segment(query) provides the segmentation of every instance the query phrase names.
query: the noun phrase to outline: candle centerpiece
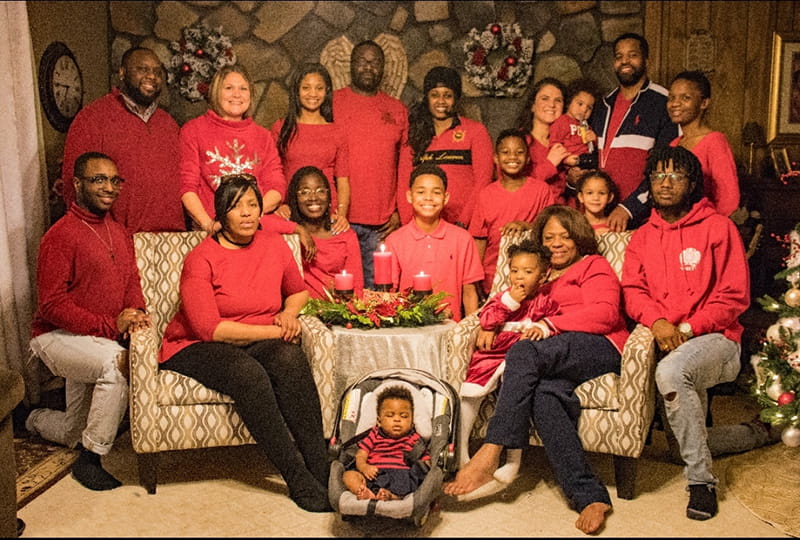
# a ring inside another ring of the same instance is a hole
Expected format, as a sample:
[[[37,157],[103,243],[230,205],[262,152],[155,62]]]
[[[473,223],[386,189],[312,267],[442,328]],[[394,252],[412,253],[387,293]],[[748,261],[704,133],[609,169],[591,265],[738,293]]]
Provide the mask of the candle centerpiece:
[[[420,270],[420,273],[413,276],[413,286],[412,286],[414,297],[420,298],[432,294],[432,283],[431,276]]]
[[[342,272],[334,276],[334,294],[342,298],[348,298],[353,295],[354,287],[354,275],[343,269]]]
[[[373,280],[376,290],[381,291],[390,291],[392,284],[392,253],[386,250],[385,245],[381,243],[378,251],[373,252]]]
[[[310,299],[302,309],[301,314],[315,316],[326,324],[365,329],[391,327],[417,327],[440,323],[448,318],[447,303],[442,302],[448,293],[442,292],[417,298],[411,289],[393,292],[384,292],[365,289],[362,293],[354,295],[348,299],[344,299],[326,290],[328,299]]]

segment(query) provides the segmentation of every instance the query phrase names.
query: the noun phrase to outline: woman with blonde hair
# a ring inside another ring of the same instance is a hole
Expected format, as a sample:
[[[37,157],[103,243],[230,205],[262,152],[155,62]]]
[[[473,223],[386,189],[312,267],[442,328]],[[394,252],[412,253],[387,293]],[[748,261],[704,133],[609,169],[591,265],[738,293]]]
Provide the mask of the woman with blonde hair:
[[[265,213],[274,212],[285,195],[285,180],[280,158],[273,137],[267,129],[255,123],[250,114],[252,81],[246,70],[240,65],[222,67],[212,78],[208,95],[209,110],[201,116],[189,121],[182,127],[180,135],[180,163],[181,199],[185,209],[193,223],[193,228],[200,229],[212,234],[220,229],[220,223],[214,219],[214,194],[219,185],[220,178],[228,174],[250,174],[257,179],[259,188],[263,194],[263,209]]]

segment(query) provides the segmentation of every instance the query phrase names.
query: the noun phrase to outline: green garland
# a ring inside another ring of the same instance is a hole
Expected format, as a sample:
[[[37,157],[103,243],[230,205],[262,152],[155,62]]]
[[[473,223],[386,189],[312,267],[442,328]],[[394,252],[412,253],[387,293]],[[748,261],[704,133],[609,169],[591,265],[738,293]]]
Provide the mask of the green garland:
[[[365,289],[360,297],[355,295],[348,299],[341,299],[326,291],[328,299],[310,299],[301,311],[302,314],[315,316],[328,325],[335,325],[367,329],[391,327],[416,327],[440,323],[449,317],[447,305],[441,301],[448,295],[444,292],[428,295],[418,299],[410,289],[402,292],[380,292]]]

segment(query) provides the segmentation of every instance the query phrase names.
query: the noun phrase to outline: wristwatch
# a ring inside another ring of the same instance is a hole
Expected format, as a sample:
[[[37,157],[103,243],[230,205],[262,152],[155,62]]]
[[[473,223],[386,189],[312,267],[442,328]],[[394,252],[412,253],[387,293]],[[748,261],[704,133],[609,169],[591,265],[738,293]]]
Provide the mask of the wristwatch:
[[[679,332],[689,337],[689,338],[693,337],[693,332],[692,327],[689,323],[684,321],[679,324],[678,327]]]

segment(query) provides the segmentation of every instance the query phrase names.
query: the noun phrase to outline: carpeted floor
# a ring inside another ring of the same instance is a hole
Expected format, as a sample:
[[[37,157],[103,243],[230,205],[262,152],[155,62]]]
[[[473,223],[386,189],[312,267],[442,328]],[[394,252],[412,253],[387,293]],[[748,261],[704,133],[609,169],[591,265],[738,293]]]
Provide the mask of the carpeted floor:
[[[758,449],[732,457],[728,466],[726,479],[729,489],[739,501],[743,505],[758,518],[769,523],[779,530],[789,535],[800,537],[800,447],[790,447],[779,443],[774,445]]]
[[[14,437],[14,444],[15,458],[17,473],[17,480],[16,484],[18,508],[21,508],[68,473],[72,464],[78,456],[78,452],[56,444],[51,443],[37,436],[28,435],[23,437]]]

